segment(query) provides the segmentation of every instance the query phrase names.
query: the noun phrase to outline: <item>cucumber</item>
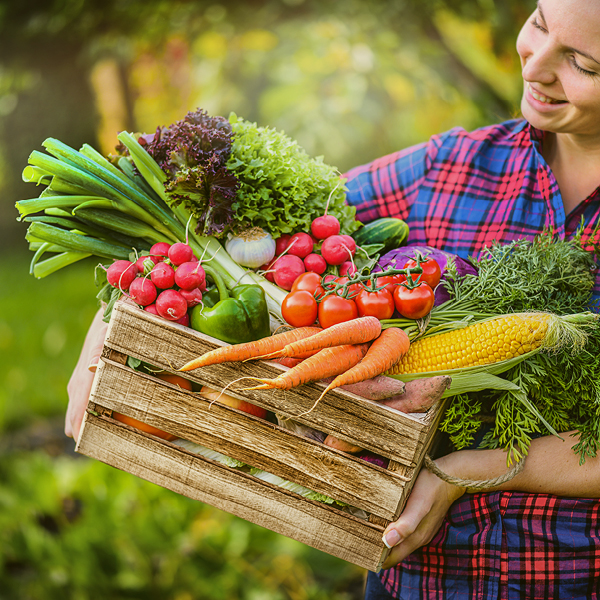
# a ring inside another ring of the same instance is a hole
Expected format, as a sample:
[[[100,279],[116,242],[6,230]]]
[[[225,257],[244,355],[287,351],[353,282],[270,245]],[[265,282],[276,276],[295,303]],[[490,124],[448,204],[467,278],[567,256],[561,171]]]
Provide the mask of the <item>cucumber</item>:
[[[409,232],[409,227],[402,219],[391,217],[380,218],[366,224],[354,232],[352,236],[358,246],[362,246],[372,244],[385,244],[381,252],[383,254],[391,250],[399,247],[406,243]]]

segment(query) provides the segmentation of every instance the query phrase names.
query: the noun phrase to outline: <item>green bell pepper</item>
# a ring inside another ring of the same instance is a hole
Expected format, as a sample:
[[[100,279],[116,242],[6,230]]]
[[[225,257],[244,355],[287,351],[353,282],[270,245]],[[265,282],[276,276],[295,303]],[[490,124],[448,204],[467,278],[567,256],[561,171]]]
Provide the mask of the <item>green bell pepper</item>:
[[[206,276],[215,283],[216,288],[203,296],[207,301],[194,307],[190,313],[190,326],[194,329],[210,336],[232,344],[253,341],[270,335],[270,319],[264,290],[258,285],[250,284],[238,285],[232,290],[228,291],[222,278],[209,267],[205,267]]]

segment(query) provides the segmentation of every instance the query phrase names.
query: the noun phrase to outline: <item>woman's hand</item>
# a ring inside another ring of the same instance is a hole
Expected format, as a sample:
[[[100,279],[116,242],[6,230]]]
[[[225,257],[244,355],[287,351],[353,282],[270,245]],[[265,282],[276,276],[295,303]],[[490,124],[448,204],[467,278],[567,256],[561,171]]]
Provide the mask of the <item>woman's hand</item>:
[[[90,326],[76,366],[72,374],[67,387],[69,401],[65,421],[65,434],[77,440],[88,401],[95,372],[102,350],[107,329],[107,323],[103,322],[104,307],[96,313]]]
[[[462,496],[466,492],[465,488],[444,482],[424,467],[418,476],[403,512],[397,521],[389,525],[384,532],[384,541],[392,550],[382,568],[389,568],[399,563],[415,550],[431,541],[439,529],[445,516],[453,502]],[[442,464],[438,462],[443,470]]]

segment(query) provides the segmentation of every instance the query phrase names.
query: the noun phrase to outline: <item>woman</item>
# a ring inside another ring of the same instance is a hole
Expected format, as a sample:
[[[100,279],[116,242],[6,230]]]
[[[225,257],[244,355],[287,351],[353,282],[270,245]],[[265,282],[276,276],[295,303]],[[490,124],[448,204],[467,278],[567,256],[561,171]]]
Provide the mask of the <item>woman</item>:
[[[467,257],[494,240],[502,241],[535,234],[550,226],[562,235],[571,236],[584,216],[588,235],[600,212],[600,0],[543,0],[521,31],[517,47],[522,63],[525,86],[521,109],[525,120],[506,123],[468,134],[460,129],[435,137],[428,143],[385,157],[348,173],[348,201],[357,206],[358,218],[365,222],[381,216],[402,216],[411,228],[410,242],[435,246]],[[366,600],[428,598],[599,598],[600,590],[600,459],[588,458],[582,467],[571,448],[578,440],[566,433],[560,439],[552,436],[534,439],[522,473],[496,490],[467,495],[464,488],[446,483],[422,469],[402,516],[388,527],[383,537],[392,550],[381,574],[369,574]],[[65,432],[77,438],[91,383],[93,366],[98,359],[106,326],[96,317],[69,385],[69,403]],[[506,454],[500,450],[465,450],[442,457],[437,462],[443,471],[464,479],[488,479],[506,472]]]
[[[410,225],[409,243],[434,246],[465,256],[476,254],[486,243],[533,236],[548,226],[568,238],[585,218],[587,236],[600,217],[600,2],[596,0],[540,0],[536,10],[521,30],[516,47],[521,59],[524,90],[521,107],[524,118],[468,133],[458,129],[432,138],[430,142],[383,158],[348,172],[348,201],[357,207],[358,218],[364,222],[381,216],[400,216]],[[600,458],[588,459],[582,467],[571,447],[578,441],[566,431],[561,439],[551,436],[534,439],[522,473],[487,493],[465,494],[465,489],[443,481],[428,471],[422,469],[402,516],[384,532],[384,542],[393,549],[380,575],[369,574],[366,600],[429,598],[600,598]],[[465,450],[447,455],[436,461],[444,472],[464,479],[483,480],[506,473],[506,454],[501,450]],[[600,295],[597,279],[595,297]]]

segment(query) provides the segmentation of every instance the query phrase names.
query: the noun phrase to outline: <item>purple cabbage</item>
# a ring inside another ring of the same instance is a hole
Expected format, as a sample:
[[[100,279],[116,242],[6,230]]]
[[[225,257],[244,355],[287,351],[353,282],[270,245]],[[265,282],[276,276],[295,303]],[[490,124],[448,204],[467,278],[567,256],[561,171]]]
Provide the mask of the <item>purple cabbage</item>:
[[[392,250],[379,259],[378,264],[374,271],[381,271],[394,268],[402,269],[407,262],[415,257],[416,253],[432,258],[439,263],[442,274],[442,282],[435,288],[435,306],[439,305],[448,300],[449,296],[448,292],[444,285],[443,279],[447,264],[449,259],[453,259],[455,263],[457,272],[460,277],[469,274],[477,276],[477,271],[471,263],[454,254],[436,249],[428,246],[410,245]]]
[[[165,183],[165,190],[172,206],[182,203],[197,220],[196,231],[203,235],[214,235],[219,237],[233,220],[234,216],[233,203],[240,185],[237,177],[227,170],[226,165],[231,152],[233,132],[230,124],[225,118],[218,116],[210,116],[199,108],[196,112],[190,112],[181,120],[167,127],[158,128],[155,134],[144,136],[139,140],[169,178]]]

